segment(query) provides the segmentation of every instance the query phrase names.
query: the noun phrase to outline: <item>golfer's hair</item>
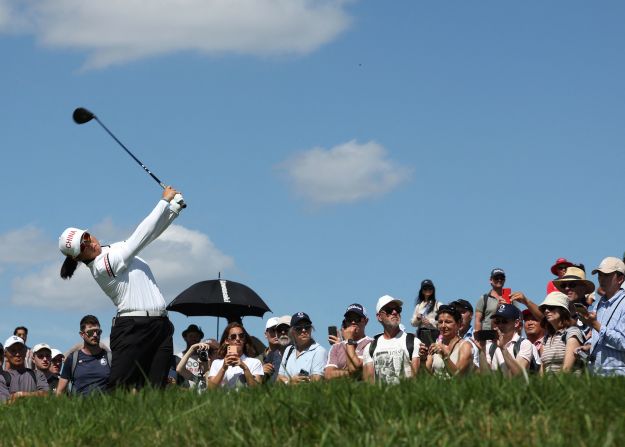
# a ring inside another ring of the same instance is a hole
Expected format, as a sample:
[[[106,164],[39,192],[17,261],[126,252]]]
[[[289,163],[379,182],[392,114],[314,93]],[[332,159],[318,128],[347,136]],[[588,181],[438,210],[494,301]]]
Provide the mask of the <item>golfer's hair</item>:
[[[87,325],[100,326],[100,323],[97,317],[93,315],[86,315],[81,319],[80,324],[80,330],[83,331]]]
[[[70,279],[73,275],[78,265],[78,262],[70,256],[66,256],[66,257],[61,268],[60,273],[61,278],[66,279]]]

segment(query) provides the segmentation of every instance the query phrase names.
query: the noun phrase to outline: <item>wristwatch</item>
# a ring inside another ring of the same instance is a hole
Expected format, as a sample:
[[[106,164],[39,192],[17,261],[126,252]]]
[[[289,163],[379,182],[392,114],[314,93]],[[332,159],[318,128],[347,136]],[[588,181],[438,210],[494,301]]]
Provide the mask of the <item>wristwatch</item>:
[[[348,339],[347,341],[347,345],[356,346],[359,344],[354,340],[352,339]]]

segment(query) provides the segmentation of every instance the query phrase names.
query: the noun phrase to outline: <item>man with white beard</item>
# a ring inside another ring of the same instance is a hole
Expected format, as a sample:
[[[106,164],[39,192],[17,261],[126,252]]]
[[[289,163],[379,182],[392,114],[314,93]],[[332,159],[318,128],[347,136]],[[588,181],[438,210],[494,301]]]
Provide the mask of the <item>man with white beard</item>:
[[[264,382],[275,382],[279,372],[280,365],[285,348],[290,344],[290,340],[288,334],[290,327],[290,323],[291,317],[287,316],[273,317],[268,320],[266,324],[265,336],[268,342],[268,347],[263,355],[263,368],[264,374],[263,378]]]

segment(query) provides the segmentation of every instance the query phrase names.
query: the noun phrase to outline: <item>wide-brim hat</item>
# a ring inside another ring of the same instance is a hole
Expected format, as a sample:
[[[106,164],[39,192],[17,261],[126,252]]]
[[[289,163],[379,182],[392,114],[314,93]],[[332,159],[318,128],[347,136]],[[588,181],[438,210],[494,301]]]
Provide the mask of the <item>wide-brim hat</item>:
[[[194,324],[190,324],[187,329],[184,330],[181,334],[183,338],[186,337],[187,334],[191,332],[195,332],[200,334],[200,338],[204,338],[204,334],[202,330],[198,325]]]
[[[539,309],[543,312],[545,311],[545,307],[550,306],[559,307],[565,310],[569,316],[571,314],[569,306],[569,301],[567,295],[561,292],[551,292],[546,296],[544,301],[539,305]]]
[[[586,279],[585,272],[581,269],[577,267],[568,267],[563,277],[552,281],[554,285],[560,292],[567,293],[562,287],[563,283],[570,282],[574,281],[583,283],[584,289],[584,295],[591,293],[595,290],[595,286],[593,282]]]
[[[561,265],[563,265],[567,267],[568,268],[572,266],[573,264],[565,258],[558,258],[551,267],[550,271],[556,276],[557,276],[557,267]]]

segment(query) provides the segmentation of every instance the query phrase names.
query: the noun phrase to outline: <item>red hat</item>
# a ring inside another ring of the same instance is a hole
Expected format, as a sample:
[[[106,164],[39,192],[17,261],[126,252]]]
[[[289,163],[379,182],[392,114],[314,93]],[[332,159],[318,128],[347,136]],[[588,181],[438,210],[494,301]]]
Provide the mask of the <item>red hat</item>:
[[[551,267],[551,271],[556,277],[557,275],[557,269],[556,271],[557,266],[562,265],[563,265],[568,268],[569,267],[573,265],[573,263],[572,263],[565,258],[558,258],[555,262],[553,266]]]

